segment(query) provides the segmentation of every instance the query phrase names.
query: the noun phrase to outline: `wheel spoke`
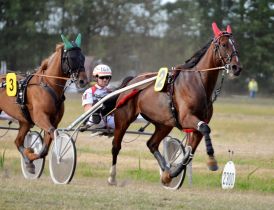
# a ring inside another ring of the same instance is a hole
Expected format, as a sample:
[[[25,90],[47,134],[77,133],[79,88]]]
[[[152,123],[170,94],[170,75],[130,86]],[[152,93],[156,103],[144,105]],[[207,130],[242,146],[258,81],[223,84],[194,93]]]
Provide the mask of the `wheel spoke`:
[[[59,184],[66,184],[70,182],[74,174],[76,165],[76,150],[73,139],[72,140],[71,136],[64,132],[60,132],[56,137],[56,138],[53,143],[52,149],[50,153],[49,161],[49,165],[51,177],[54,183]]]

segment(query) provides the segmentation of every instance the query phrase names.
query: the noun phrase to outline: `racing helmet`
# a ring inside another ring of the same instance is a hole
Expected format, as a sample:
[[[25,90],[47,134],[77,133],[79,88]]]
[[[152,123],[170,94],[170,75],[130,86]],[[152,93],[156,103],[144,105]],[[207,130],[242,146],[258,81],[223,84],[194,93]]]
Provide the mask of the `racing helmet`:
[[[99,76],[97,77],[102,76],[112,76],[112,72],[110,67],[108,65],[102,64],[100,64],[96,66],[93,71],[93,76],[95,77]]]

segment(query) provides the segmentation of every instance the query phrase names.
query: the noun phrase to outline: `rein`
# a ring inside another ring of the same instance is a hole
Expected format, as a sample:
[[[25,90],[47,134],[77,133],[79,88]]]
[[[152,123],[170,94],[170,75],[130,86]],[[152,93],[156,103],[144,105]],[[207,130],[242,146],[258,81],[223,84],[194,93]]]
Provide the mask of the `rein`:
[[[32,74],[26,74],[29,75],[38,76],[52,78],[60,79],[65,80],[70,80],[70,78],[64,77],[53,76],[40,74],[34,74],[36,73]],[[0,75],[0,77],[1,79],[6,78],[6,75]]]
[[[50,78],[53,78],[65,80],[70,80],[70,78],[64,77],[54,76],[39,74],[30,74],[28,75],[38,76]]]
[[[197,69],[191,70],[193,69],[186,69],[173,67],[172,66],[171,71],[183,71],[194,72],[198,71],[199,72],[211,71],[218,70],[229,70],[227,69],[228,67],[229,66],[225,67],[227,66],[221,66],[223,67],[219,67],[204,69]]]
[[[212,68],[204,69],[193,69],[195,70],[189,69],[185,69],[181,68],[171,67],[171,71],[180,71],[195,72],[203,72],[207,71],[222,70],[230,71],[231,70],[229,66],[228,65],[224,65],[226,66]],[[141,74],[134,78],[136,78],[145,76],[156,75],[157,75],[157,72],[148,72],[150,73],[145,73]]]

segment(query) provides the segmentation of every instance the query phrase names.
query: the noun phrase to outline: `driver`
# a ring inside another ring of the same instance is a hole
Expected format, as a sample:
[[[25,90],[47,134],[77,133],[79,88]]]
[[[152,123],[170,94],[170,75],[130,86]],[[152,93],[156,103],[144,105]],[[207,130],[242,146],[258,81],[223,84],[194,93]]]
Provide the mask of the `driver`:
[[[82,105],[84,109],[84,111],[87,111],[92,108],[92,106],[112,91],[106,86],[108,86],[112,76],[112,72],[110,67],[107,65],[103,64],[99,64],[94,68],[93,72],[93,76],[95,79],[96,83],[85,91],[82,96]],[[85,130],[86,129],[92,126],[94,128],[109,128],[114,129],[115,125],[114,120],[114,116],[110,115],[102,117],[101,113],[97,113],[93,113],[88,120],[85,126]]]

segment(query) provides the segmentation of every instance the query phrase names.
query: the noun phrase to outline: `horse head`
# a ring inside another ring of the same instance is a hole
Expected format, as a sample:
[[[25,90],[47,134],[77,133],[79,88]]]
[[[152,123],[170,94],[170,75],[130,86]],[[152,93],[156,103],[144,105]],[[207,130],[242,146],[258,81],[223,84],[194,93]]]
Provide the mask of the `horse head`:
[[[66,76],[71,77],[75,82],[76,80],[76,85],[80,87],[84,87],[87,83],[87,78],[84,65],[85,59],[84,55],[83,55],[80,47],[81,43],[81,34],[78,34],[78,35],[75,41],[70,42],[64,35],[60,35],[64,43],[64,49],[62,54],[62,58],[61,67],[63,72]]]
[[[220,30],[215,22],[212,23],[212,27],[214,34],[214,38],[213,42],[215,47],[215,52],[217,57],[217,61],[219,65],[224,65],[226,69],[232,71],[235,76],[239,75],[242,69],[241,65],[239,61],[239,57],[238,52],[236,48],[234,39],[232,35],[232,30],[229,24],[227,27],[226,31],[222,31]]]

